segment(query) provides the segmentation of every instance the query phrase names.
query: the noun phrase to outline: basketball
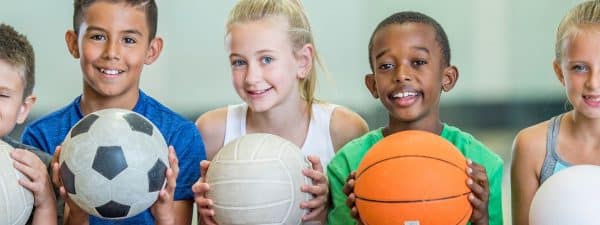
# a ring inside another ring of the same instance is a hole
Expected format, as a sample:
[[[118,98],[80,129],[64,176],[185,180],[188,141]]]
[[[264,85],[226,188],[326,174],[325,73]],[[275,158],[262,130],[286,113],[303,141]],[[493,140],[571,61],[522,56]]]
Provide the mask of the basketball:
[[[32,193],[20,185],[18,181],[23,175],[13,167],[13,161],[9,154],[13,150],[12,146],[0,140],[0,224],[5,225],[25,225],[32,211],[34,201]]]
[[[300,191],[300,187],[305,184],[310,184],[311,180],[302,174],[303,169],[310,168],[310,164],[296,145],[280,137],[269,134],[248,134],[228,143],[214,156],[206,175],[206,181],[210,186],[210,190],[206,196],[214,202],[215,219],[218,224],[238,225],[247,224],[281,224],[292,225],[301,224],[301,218],[307,211],[299,207],[301,202],[311,199],[311,195]]]
[[[600,204],[598,204],[600,197],[600,167],[592,165],[579,165],[567,168],[549,177],[539,188],[535,194],[531,204],[529,215],[529,224],[534,225],[561,224],[579,224],[584,225],[599,224],[597,215],[600,211]]]
[[[363,223],[367,225],[383,225],[466,224],[471,216],[472,207],[467,197],[471,192],[467,185],[467,163],[464,157],[451,143],[439,136],[432,133],[421,131],[402,131],[389,136],[374,145],[367,153],[359,165],[356,175],[354,192],[356,196],[356,205]]]

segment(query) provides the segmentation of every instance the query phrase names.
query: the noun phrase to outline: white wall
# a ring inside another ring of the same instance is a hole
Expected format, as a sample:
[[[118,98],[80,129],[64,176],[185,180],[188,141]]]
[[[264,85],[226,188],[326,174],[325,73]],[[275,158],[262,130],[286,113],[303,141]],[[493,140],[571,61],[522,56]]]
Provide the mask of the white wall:
[[[423,12],[437,19],[446,30],[450,39],[453,62],[460,70],[459,83],[452,92],[445,94],[444,103],[451,104],[460,101],[516,101],[528,99],[560,98],[564,95],[561,87],[554,77],[551,67],[556,26],[566,11],[580,1],[572,0],[458,0],[451,1],[431,0],[388,0],[366,1],[329,0],[325,1],[305,0],[304,4],[312,24],[318,48],[330,73],[329,77],[321,75],[318,97],[355,108],[380,104],[371,99],[363,85],[363,75],[369,71],[366,51],[368,39],[377,23],[395,11],[414,10]],[[200,112],[215,107],[240,101],[231,86],[230,74],[223,42],[225,20],[229,10],[236,2],[232,0],[161,0],[159,4],[159,35],[165,38],[165,47],[162,55],[156,63],[146,68],[142,78],[142,87],[150,94],[180,112]],[[69,55],[64,44],[64,32],[71,27],[72,1],[64,0],[37,1],[31,0],[0,0],[0,21],[13,25],[18,30],[26,34],[34,46],[37,56],[37,83],[35,91],[40,98],[33,113],[42,114],[66,104],[81,92],[81,76],[78,62]]]

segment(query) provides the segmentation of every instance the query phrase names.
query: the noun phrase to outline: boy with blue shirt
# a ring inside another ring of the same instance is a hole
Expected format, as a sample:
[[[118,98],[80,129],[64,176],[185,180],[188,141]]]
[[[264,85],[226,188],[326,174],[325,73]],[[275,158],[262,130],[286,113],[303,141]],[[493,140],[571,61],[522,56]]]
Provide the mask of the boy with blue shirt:
[[[472,192],[468,197],[474,209],[469,221],[474,225],[502,225],[501,187],[503,161],[494,153],[468,133],[442,122],[439,117],[439,102],[441,92],[451,91],[458,79],[458,69],[450,63],[450,49],[447,37],[442,27],[432,18],[419,12],[401,12],[389,16],[380,23],[372,34],[368,48],[369,52],[369,62],[373,73],[365,75],[365,83],[372,96],[379,99],[388,111],[389,121],[387,126],[372,131],[346,144],[329,163],[327,171],[330,182],[332,201],[328,214],[329,224],[355,224],[360,221],[360,216],[355,206],[356,197],[353,192],[355,171],[363,158],[371,147],[385,137],[397,132],[408,130],[424,130],[439,135],[453,144],[468,160],[468,168],[466,172],[469,176],[467,183]]]
[[[52,154],[55,148],[61,143],[72,126],[87,114],[106,108],[120,108],[132,110],[145,116],[156,125],[166,139],[167,144],[174,147],[179,163],[179,168],[174,196],[174,216],[177,224],[191,224],[194,197],[190,187],[199,177],[199,162],[206,158],[201,137],[194,124],[169,109],[139,89],[139,81],[143,66],[152,64],[160,55],[163,43],[161,37],[156,37],[157,15],[157,8],[154,0],[129,0],[113,1],[75,0],[74,5],[73,30],[67,31],[65,37],[68,49],[73,57],[79,60],[83,75],[83,93],[67,106],[41,118],[28,126],[23,133],[22,139],[24,143],[46,150]],[[123,220],[111,221],[89,216],[89,224],[154,224],[158,224],[155,211],[147,210],[137,216]]]

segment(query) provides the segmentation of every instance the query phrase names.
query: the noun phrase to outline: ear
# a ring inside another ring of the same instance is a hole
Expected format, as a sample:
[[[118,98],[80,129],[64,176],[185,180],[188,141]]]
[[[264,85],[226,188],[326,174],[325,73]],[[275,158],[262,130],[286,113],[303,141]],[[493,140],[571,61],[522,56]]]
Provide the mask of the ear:
[[[376,85],[375,75],[373,74],[366,74],[364,79],[365,83],[365,85],[373,97],[377,99],[379,97]]]
[[[441,84],[443,92],[447,92],[451,90],[452,90],[455,85],[456,84],[459,77],[459,73],[458,68],[452,65],[447,67],[446,67],[443,72],[442,79],[442,84]]]
[[[314,56],[314,47],[312,44],[308,43],[309,44],[306,44],[300,49],[295,52],[296,59],[298,64],[298,73],[297,75],[299,79],[305,79],[308,75],[313,66],[312,64]]]
[[[163,39],[160,37],[155,37],[150,43],[148,49],[145,62],[146,65],[149,65],[156,61],[160,55],[162,51],[163,45]]]
[[[65,33],[65,39],[67,47],[69,52],[73,57],[77,59],[81,56],[79,54],[78,39],[78,35],[72,30],[70,30]]]
[[[564,79],[564,75],[562,69],[560,65],[560,63],[556,58],[553,62],[553,68],[556,76],[560,82],[564,87],[565,84]]]
[[[17,117],[17,124],[21,124],[24,122],[33,106],[37,98],[33,95],[29,95],[31,96],[26,97],[20,107]]]

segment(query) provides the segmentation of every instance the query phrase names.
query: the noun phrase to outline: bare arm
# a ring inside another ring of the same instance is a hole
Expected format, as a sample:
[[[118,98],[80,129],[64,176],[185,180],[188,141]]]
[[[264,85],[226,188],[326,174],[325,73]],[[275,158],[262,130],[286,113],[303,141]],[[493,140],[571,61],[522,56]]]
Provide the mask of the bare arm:
[[[346,108],[340,106],[335,109],[332,116],[330,126],[330,132],[332,139],[333,144],[336,152],[344,146],[348,142],[354,139],[359,137],[368,132],[368,126],[364,119],[354,112]]]
[[[205,150],[207,155],[207,160],[211,160],[218,151],[223,145],[225,133],[227,114],[227,108],[225,107],[211,111],[207,112],[202,115],[197,119],[195,124],[202,136],[203,141],[205,146]]]
[[[546,129],[547,123],[542,123],[526,129],[520,132],[515,138],[513,145],[513,156],[511,166],[511,180],[513,225],[529,225],[529,208],[534,195],[539,186],[539,174],[546,152],[545,146],[546,134]]]

